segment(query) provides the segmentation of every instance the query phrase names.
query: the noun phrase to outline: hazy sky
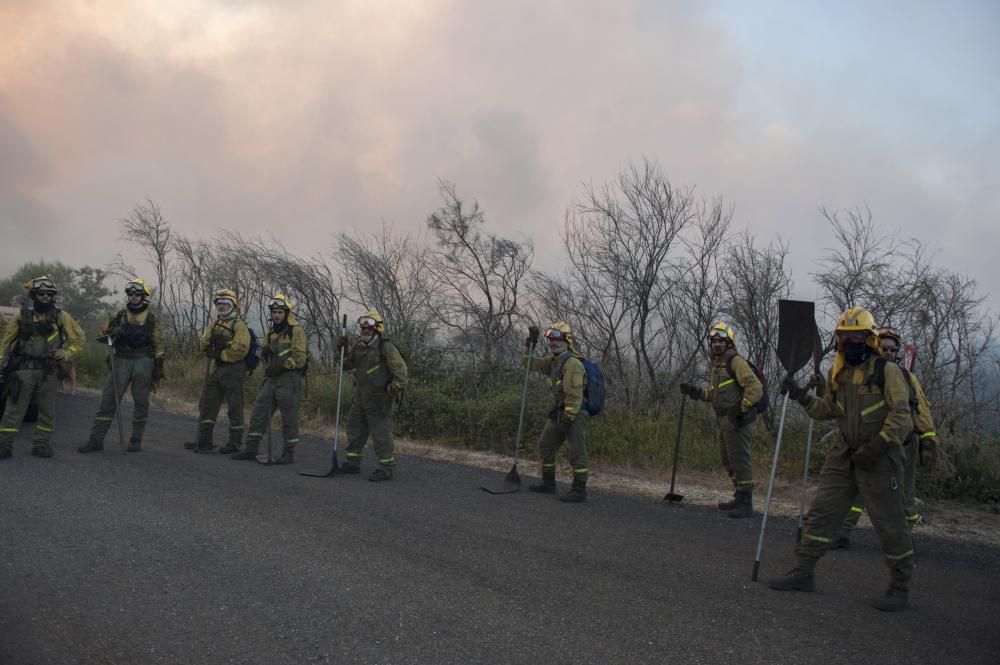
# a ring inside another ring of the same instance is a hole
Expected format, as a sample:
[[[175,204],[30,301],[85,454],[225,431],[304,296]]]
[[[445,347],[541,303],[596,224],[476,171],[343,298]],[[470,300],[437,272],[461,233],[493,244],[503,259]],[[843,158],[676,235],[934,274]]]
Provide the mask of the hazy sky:
[[[790,243],[799,296],[811,295],[809,272],[831,237],[816,209],[869,206],[886,230],[916,237],[938,252],[938,263],[977,278],[984,293],[996,290],[1000,269],[993,254],[1000,245],[1000,186],[995,165],[1000,145],[1000,2],[673,2],[661,1],[283,0],[0,0],[0,272],[7,274],[27,259],[49,258],[75,265],[108,263],[122,250],[117,221],[147,195],[159,204],[173,228],[206,239],[221,227],[279,237],[296,253],[328,252],[334,232],[391,222],[402,230],[418,230],[438,203],[436,177],[453,180],[463,196],[478,199],[496,231],[532,237],[540,266],[559,267],[558,235],[565,211],[585,182],[603,182],[631,161],[656,160],[672,182],[733,204],[737,229],[747,227],[765,241],[780,235]]]

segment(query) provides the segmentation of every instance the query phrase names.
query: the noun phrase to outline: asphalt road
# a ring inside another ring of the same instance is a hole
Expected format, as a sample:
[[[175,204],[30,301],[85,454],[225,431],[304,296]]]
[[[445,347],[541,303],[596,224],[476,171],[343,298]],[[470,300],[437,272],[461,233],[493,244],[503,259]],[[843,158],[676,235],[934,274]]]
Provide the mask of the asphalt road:
[[[923,663],[1000,664],[1000,548],[922,536],[909,611],[884,615],[868,604],[888,581],[872,532],[860,531],[854,550],[830,553],[820,564],[816,594],[771,592],[762,581],[791,567],[794,523],[770,519],[759,584],[749,582],[761,518],[733,521],[710,509],[593,492],[588,504],[568,505],[529,492],[495,497],[479,490],[479,484],[500,485],[497,473],[401,455],[396,479],[374,484],[359,476],[313,479],[297,472],[326,463],[330,442],[304,439],[296,465],[276,468],[181,450],[195,428],[192,418],[153,411],[143,452],[121,456],[113,427],[104,453],[77,454],[97,405],[94,397],[61,397],[52,459],[29,457],[30,425],[19,434],[13,458],[0,463],[0,663],[15,665],[105,664],[508,663],[564,664],[607,663]]]

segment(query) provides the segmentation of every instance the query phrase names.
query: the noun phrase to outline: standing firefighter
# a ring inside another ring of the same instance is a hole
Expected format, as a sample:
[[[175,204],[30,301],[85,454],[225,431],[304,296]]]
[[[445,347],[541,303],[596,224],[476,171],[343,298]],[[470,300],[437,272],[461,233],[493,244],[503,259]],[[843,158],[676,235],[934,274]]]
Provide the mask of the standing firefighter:
[[[29,405],[34,397],[38,407],[38,417],[35,427],[31,454],[40,457],[52,457],[53,450],[49,443],[53,432],[59,365],[69,360],[84,347],[84,332],[69,314],[55,307],[56,287],[50,276],[41,276],[25,284],[32,306],[23,308],[18,316],[9,323],[0,344],[0,384],[6,383],[5,410],[0,425],[0,460],[11,457],[13,441]]]
[[[807,516],[802,537],[795,549],[795,567],[787,574],[770,580],[771,589],[813,591],[815,587],[814,567],[835,538],[856,495],[861,493],[877,533],[890,575],[889,589],[873,603],[879,610],[894,611],[907,607],[908,587],[913,568],[913,547],[904,514],[902,483],[904,476],[903,443],[913,429],[909,406],[909,389],[901,369],[893,363],[879,363],[882,349],[874,319],[869,311],[855,307],[841,314],[836,327],[837,355],[828,377],[828,390],[823,397],[811,396],[789,376],[783,381],[782,390],[800,403],[811,417],[818,420],[837,419],[842,439],[827,456],[820,474],[819,487]],[[884,380],[878,380],[877,366],[884,367]]]
[[[360,474],[364,446],[370,434],[378,465],[369,477],[371,481],[391,480],[395,467],[393,432],[393,402],[400,399],[408,381],[407,367],[397,347],[383,335],[383,320],[377,311],[369,310],[357,320],[359,336],[354,345],[347,349],[344,358],[344,370],[354,370],[354,392],[347,418],[348,445],[342,471],[351,474]],[[346,335],[338,339],[338,350],[349,345]]]
[[[904,367],[900,367],[910,389],[909,405],[914,424],[914,428],[903,443],[903,454],[905,459],[904,476],[902,483],[905,518],[911,530],[921,517],[916,508],[915,486],[918,462],[922,465],[932,465],[936,456],[936,434],[929,402],[917,377]],[[859,494],[850,509],[838,536],[831,545],[831,549],[847,549],[850,545],[850,537],[864,509],[864,501]],[[882,344],[884,362],[900,364],[899,355],[901,336],[894,328],[884,327],[879,329],[878,335]]]
[[[289,464],[293,462],[295,448],[299,440],[298,413],[304,372],[307,359],[307,339],[302,327],[292,314],[292,303],[284,294],[275,294],[269,304],[272,327],[262,343],[262,358],[265,364],[265,377],[252,411],[245,449],[230,456],[235,460],[255,460],[260,442],[276,409],[280,411],[284,444],[281,457],[275,460],[275,464]]]
[[[130,383],[134,405],[131,437],[127,448],[128,452],[140,452],[143,434],[148,420],[150,390],[164,378],[164,351],[162,330],[158,319],[148,308],[151,290],[143,279],[135,278],[124,287],[127,300],[125,309],[119,311],[104,326],[103,335],[112,338],[115,356],[87,442],[78,448],[78,452],[85,453],[103,450],[105,437],[119,406],[116,397],[120,400]]]
[[[580,355],[575,348],[571,327],[565,322],[555,322],[545,332],[550,354],[541,358],[531,358],[528,353],[537,340],[539,329],[531,326],[525,346],[525,357],[531,369],[545,375],[554,397],[554,405],[537,443],[541,464],[541,478],[540,483],[529,485],[528,490],[538,493],[556,494],[556,455],[564,441],[568,442],[568,454],[573,476],[571,490],[558,498],[563,502],[579,503],[587,500],[588,462],[586,444],[589,414],[583,407],[586,387],[586,372]]]
[[[217,317],[204,332],[201,338],[201,347],[210,364],[214,359],[214,367],[204,386],[200,405],[198,441],[184,446],[188,448],[193,448],[198,452],[206,452],[214,448],[213,437],[215,423],[223,402],[227,403],[227,414],[229,422],[229,442],[218,451],[222,454],[238,453],[242,442],[244,427],[244,409],[243,388],[248,369],[244,360],[250,348],[251,340],[248,326],[238,318],[240,308],[236,293],[229,289],[219,289],[213,296]]]
[[[764,398],[764,388],[750,364],[736,352],[733,329],[721,322],[714,325],[708,332],[711,359],[710,386],[706,390],[686,382],[680,385],[681,392],[693,399],[711,402],[718,418],[720,431],[719,437],[721,462],[732,480],[734,491],[733,499],[727,502],[720,502],[717,507],[733,518],[743,518],[752,516],[752,495],[753,483],[751,454],[752,432],[750,425],[759,414],[755,406]]]

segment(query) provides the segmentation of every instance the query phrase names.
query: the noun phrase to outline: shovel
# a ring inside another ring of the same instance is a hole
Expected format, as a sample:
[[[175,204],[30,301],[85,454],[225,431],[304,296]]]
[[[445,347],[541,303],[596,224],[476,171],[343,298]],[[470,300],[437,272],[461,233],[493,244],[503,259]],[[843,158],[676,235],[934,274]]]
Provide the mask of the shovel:
[[[298,475],[313,477],[329,477],[339,473],[338,448],[340,425],[341,401],[342,393],[345,349],[343,346],[340,351],[340,364],[338,384],[337,400],[334,435],[331,467],[325,471],[310,471],[302,472]],[[347,314],[343,315],[342,334],[346,336],[347,320]]]
[[[813,354],[814,342],[817,335],[814,302],[779,300],[779,335],[777,349],[778,358],[788,375],[793,375],[808,363]],[[761,527],[752,573],[751,581],[757,581],[774,481],[780,452],[789,397],[787,392],[784,397]]]
[[[515,493],[519,491],[522,483],[517,468],[526,402],[527,390],[531,364],[531,354],[538,340],[532,339],[528,348],[520,409],[519,423],[514,447],[513,464],[510,470],[504,479],[501,487],[494,489],[481,485],[481,489],[491,494],[498,494]]]
[[[677,428],[677,432],[673,456],[672,471],[670,487],[669,491],[664,497],[664,501],[675,502],[679,502],[683,500],[684,496],[674,492],[680,445],[685,406],[686,402],[686,395],[682,395]]]

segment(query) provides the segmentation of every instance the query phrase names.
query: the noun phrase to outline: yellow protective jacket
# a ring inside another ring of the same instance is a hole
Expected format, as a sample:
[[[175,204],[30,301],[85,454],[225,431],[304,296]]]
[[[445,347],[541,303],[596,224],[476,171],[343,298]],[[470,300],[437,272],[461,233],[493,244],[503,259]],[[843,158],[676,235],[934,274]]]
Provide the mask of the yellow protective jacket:
[[[400,390],[406,387],[408,380],[408,369],[402,356],[395,344],[390,340],[376,334],[368,344],[358,340],[344,355],[344,370],[355,370],[354,380],[359,392],[366,394],[386,392],[390,383]]]
[[[579,356],[568,350],[557,356],[548,355],[540,358],[530,357],[530,368],[547,376],[548,384],[553,394],[557,414],[572,421],[579,413],[582,406],[586,384],[586,373],[582,361]]]
[[[930,403],[924,392],[920,383],[916,376],[910,371],[908,375],[916,397],[917,403],[917,410],[914,416],[914,424],[918,439],[922,440],[930,438],[936,438],[935,426],[932,416]]]
[[[272,329],[265,337],[262,343],[262,354],[267,360],[268,365],[279,364],[284,370],[300,370],[305,366],[307,357],[307,338],[302,327],[289,311],[287,318],[287,325],[280,333]]]
[[[819,420],[836,419],[845,442],[851,448],[858,448],[877,435],[890,444],[901,445],[910,435],[914,428],[909,405],[910,392],[901,369],[893,363],[886,363],[884,370],[884,390],[875,385],[875,370],[878,357],[874,355],[859,367],[851,367],[841,364],[840,372],[834,373],[838,366],[831,369],[828,378],[829,391],[823,397],[811,396],[804,408],[812,418]]]
[[[763,386],[747,361],[731,347],[723,355],[712,358],[708,388],[704,389],[702,399],[711,403],[717,415],[733,415],[733,407],[739,406],[739,412],[744,413],[763,398]],[[727,368],[730,363],[735,377],[731,376]]]
[[[57,329],[46,340],[39,339],[35,336],[25,344],[21,344],[20,352],[40,356],[61,348],[67,361],[71,359],[84,348],[85,342],[83,330],[70,314],[62,310],[53,310],[59,312],[55,320]],[[10,321],[4,333],[0,346],[2,350],[2,361],[5,361],[12,352],[20,335],[22,314]],[[32,324],[51,318],[50,313],[42,314],[30,310],[30,316]],[[29,351],[26,346],[32,347]]]
[[[219,336],[226,340],[226,345],[221,354],[221,362],[230,364],[242,361],[250,349],[250,334],[247,325],[242,321],[236,318],[231,319],[217,319],[205,329],[201,337],[201,351],[206,352],[213,348],[213,336]]]
[[[120,310],[115,316],[105,320],[102,330],[106,332],[113,321],[119,318],[122,325],[141,327],[145,325],[149,316],[153,316],[153,323],[151,333],[151,343],[150,352],[154,358],[163,358],[165,354],[164,336],[160,320],[147,308],[135,314],[127,309]],[[116,351],[128,354],[128,349],[122,348],[116,341]]]

